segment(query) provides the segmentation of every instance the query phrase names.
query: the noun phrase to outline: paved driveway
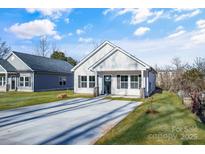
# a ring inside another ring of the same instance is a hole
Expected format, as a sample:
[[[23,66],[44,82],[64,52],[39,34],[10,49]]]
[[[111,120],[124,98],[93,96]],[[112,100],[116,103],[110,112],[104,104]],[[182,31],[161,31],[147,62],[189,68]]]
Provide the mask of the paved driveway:
[[[4,111],[0,111],[0,144],[92,144],[100,137],[112,127],[120,121],[131,111],[141,103],[125,101],[117,101],[104,99],[101,97],[89,99],[80,98],[69,100],[27,107]]]

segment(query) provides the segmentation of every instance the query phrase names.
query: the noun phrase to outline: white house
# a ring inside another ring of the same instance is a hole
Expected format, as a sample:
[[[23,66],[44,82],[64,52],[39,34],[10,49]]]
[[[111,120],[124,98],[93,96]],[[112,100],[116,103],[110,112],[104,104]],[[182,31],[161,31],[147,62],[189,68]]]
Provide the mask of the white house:
[[[113,44],[108,41],[105,41],[93,51],[89,54],[76,65],[71,71],[75,72],[74,73],[74,93],[84,93],[95,94],[96,91],[98,95],[99,94],[125,95],[140,97],[149,96],[155,89],[156,75],[156,71],[150,66],[145,63],[117,46]]]

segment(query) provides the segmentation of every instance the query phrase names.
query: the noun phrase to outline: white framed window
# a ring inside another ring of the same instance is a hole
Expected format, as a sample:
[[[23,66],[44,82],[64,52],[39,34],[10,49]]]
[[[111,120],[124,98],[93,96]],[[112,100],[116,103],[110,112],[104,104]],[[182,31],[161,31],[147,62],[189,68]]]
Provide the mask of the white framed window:
[[[89,76],[89,88],[94,88],[95,86],[95,76]]]
[[[128,89],[128,75],[121,75],[120,78],[120,88],[123,89]]]
[[[25,76],[20,76],[19,81],[19,86],[22,87],[31,87],[31,77]]]
[[[87,88],[87,76],[80,76],[81,78],[80,82],[81,86],[81,88]]]
[[[19,86],[23,87],[24,85],[24,77],[22,75],[19,79]]]
[[[141,87],[141,75],[131,75],[130,78],[130,85],[131,89],[140,89]]]
[[[5,78],[5,76],[0,76],[0,86],[4,86],[6,81]]]
[[[31,77],[25,77],[25,87],[30,87],[31,85]]]

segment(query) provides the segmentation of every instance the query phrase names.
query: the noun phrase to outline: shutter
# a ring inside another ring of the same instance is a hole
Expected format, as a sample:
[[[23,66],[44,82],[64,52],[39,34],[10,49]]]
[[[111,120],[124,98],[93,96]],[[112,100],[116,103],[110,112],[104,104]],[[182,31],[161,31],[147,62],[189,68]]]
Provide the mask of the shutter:
[[[120,75],[117,75],[117,89],[120,89]]]
[[[82,76],[78,76],[78,88],[81,88],[81,83],[80,85],[81,77]]]

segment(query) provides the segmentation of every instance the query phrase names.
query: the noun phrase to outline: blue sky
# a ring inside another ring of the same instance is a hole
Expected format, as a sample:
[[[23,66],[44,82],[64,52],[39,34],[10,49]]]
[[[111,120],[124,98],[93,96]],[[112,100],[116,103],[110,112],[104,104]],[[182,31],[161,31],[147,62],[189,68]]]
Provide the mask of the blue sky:
[[[0,35],[1,39],[7,41],[12,48],[12,49],[20,52],[35,53],[35,48],[40,37],[47,35],[51,45],[55,43],[57,47],[68,55],[73,57],[79,60],[94,49],[99,44],[105,40],[109,40],[137,57],[154,66],[156,64],[161,65],[165,65],[170,63],[171,58],[178,56],[185,62],[191,62],[196,56],[205,57],[205,9],[0,9]]]

